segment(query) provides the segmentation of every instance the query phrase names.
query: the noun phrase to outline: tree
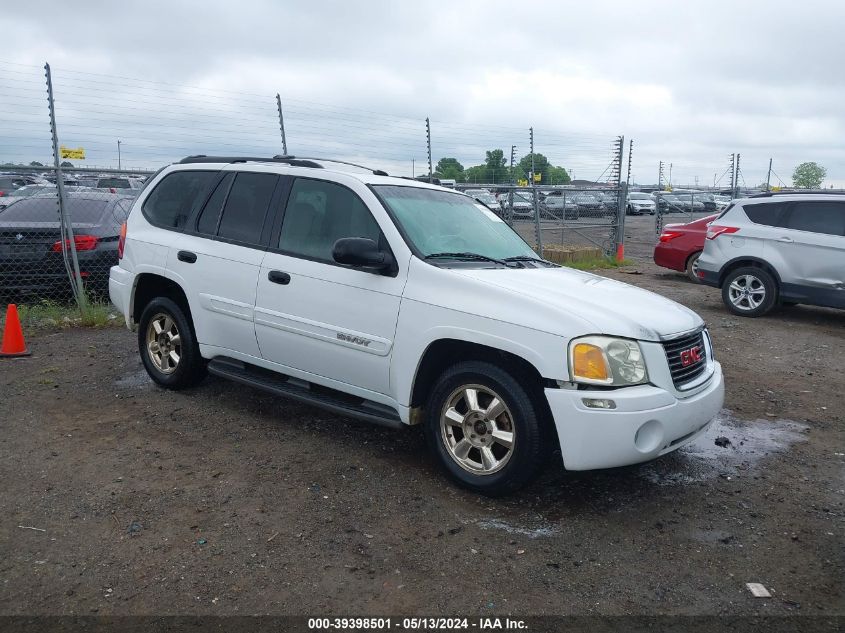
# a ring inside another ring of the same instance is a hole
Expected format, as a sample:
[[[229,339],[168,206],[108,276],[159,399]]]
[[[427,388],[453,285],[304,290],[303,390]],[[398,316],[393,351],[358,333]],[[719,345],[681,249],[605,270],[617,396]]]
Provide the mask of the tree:
[[[816,189],[820,187],[827,173],[825,168],[814,162],[804,162],[796,167],[792,177],[794,186],[798,188]]]
[[[60,166],[64,168],[72,168],[74,167],[72,163],[68,161],[65,161],[61,162]]]
[[[464,169],[460,162],[455,158],[441,158],[437,163],[434,176],[438,178],[453,179],[457,181],[464,181]]]
[[[503,150],[500,149],[486,150],[485,165],[487,172],[486,176],[487,182],[498,183],[510,181],[510,175],[509,170],[506,166],[506,161]]]
[[[534,153],[534,173],[541,176],[540,184],[569,184],[572,180],[565,168],[552,165],[545,156],[539,153]],[[532,156],[529,154],[522,158],[519,162],[517,171],[520,177],[528,179],[531,171],[532,163]]]
[[[37,161],[32,161],[30,164],[31,167],[42,167],[45,166],[41,163]]]
[[[486,165],[477,165],[465,169],[464,174],[465,182],[476,183],[483,183],[492,182],[490,175],[490,171]]]
[[[556,185],[567,184],[571,184],[571,177],[565,168],[557,166],[549,167],[549,175],[548,184]],[[543,174],[544,178],[545,183],[545,174]]]

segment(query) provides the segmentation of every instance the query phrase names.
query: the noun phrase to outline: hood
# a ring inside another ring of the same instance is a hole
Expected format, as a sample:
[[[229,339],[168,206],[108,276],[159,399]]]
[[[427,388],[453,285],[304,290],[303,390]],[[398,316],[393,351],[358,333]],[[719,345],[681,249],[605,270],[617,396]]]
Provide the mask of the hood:
[[[519,324],[570,337],[589,333],[603,334],[655,341],[666,336],[688,331],[703,325],[703,320],[693,311],[658,294],[598,275],[563,267],[557,268],[507,269],[450,269],[452,273],[490,287],[486,292],[506,293],[514,299],[509,304],[524,302],[524,308],[520,310]],[[572,332],[573,328],[591,327],[589,332]]]

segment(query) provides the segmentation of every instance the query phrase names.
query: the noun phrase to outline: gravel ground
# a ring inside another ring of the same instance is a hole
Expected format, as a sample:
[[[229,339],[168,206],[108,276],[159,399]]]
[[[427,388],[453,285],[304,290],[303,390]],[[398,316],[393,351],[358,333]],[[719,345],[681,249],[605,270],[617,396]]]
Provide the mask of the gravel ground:
[[[693,308],[707,320],[727,379],[727,406],[713,430],[693,445],[649,464],[608,471],[569,474],[553,464],[535,484],[505,500],[489,500],[457,489],[439,474],[418,430],[396,431],[374,427],[212,378],[191,391],[172,393],[153,386],[142,371],[132,334],[122,329],[28,333],[32,358],[0,362],[0,614],[520,614],[779,614],[845,615],[843,539],[845,376],[843,312],[798,306],[753,321],[731,316],[722,308],[718,293],[648,263],[644,246],[641,264],[606,274],[658,292]],[[652,218],[632,218],[627,230],[647,242]],[[755,599],[745,585],[761,582],[773,597]]]

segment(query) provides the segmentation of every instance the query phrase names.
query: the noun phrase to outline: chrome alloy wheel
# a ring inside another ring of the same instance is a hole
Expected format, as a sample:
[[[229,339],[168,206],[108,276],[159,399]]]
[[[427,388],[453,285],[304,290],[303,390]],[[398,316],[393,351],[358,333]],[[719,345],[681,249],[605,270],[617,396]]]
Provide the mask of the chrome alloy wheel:
[[[738,309],[744,311],[749,311],[758,308],[765,301],[766,290],[762,281],[754,275],[747,274],[739,276],[732,281],[729,286],[729,298],[732,304]]]
[[[442,440],[451,458],[466,471],[476,475],[490,475],[502,469],[508,462],[513,452],[515,431],[511,412],[500,397],[489,388],[479,385],[464,385],[454,391],[447,400],[440,417],[440,427]]]
[[[181,357],[182,351],[180,334],[172,317],[163,313],[157,313],[150,321],[147,331],[147,350],[150,359],[157,369],[165,374],[172,374],[177,368]]]

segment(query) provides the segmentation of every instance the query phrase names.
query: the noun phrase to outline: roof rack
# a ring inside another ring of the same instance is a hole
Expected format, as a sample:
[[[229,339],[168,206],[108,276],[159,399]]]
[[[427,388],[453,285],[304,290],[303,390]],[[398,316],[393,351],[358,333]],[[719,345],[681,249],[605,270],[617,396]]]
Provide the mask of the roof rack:
[[[841,190],[791,190],[787,191],[766,192],[750,195],[749,198],[755,198],[770,197],[782,195],[845,195],[845,191]]]
[[[180,160],[178,164],[207,163],[235,163],[258,162],[272,162],[289,164],[293,166],[316,168],[324,167],[318,163],[305,159],[300,159],[294,156],[279,155],[272,157],[219,156],[197,155],[193,155]]]
[[[334,159],[314,157],[298,157],[303,160],[328,162],[355,167],[369,171],[374,175],[384,176],[388,176],[389,174],[383,170],[373,169],[369,167],[355,163]],[[287,158],[284,156],[279,155],[273,158]],[[290,159],[294,157],[286,157]]]
[[[373,175],[388,176],[388,173],[382,170],[373,169],[359,164],[333,159],[310,157],[298,157],[291,155],[276,155],[272,157],[221,156],[193,155],[180,160],[178,164],[207,163],[231,163],[264,162],[286,163],[293,166],[315,168],[324,168],[324,166],[316,161],[329,162],[351,166],[370,171]]]

